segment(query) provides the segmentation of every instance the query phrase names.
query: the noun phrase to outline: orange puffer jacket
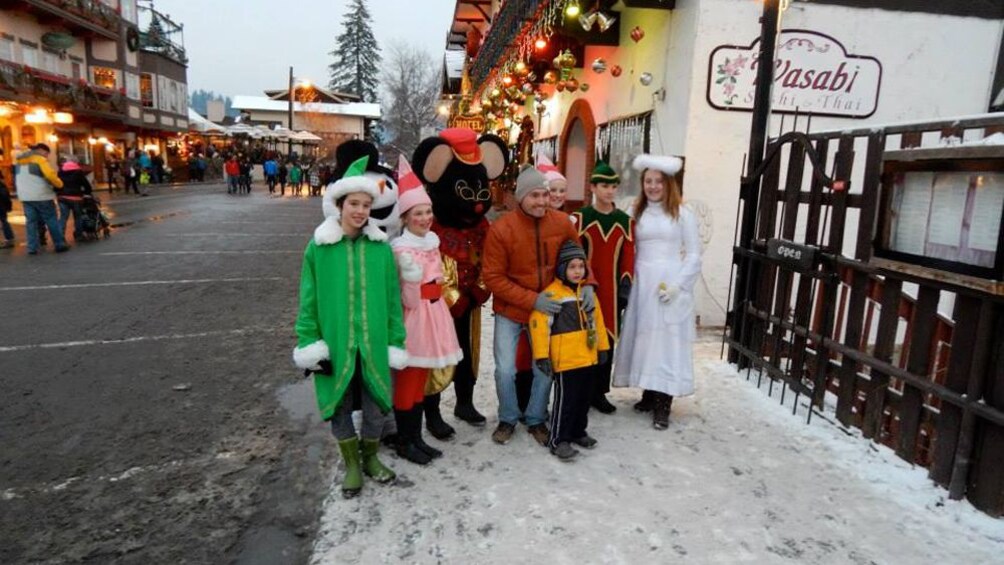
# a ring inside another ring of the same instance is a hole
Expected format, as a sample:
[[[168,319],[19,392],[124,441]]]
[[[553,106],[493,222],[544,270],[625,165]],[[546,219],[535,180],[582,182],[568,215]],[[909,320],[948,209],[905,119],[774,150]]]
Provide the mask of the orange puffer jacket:
[[[562,212],[548,209],[544,218],[533,218],[518,208],[492,223],[485,242],[482,272],[482,279],[494,296],[494,311],[516,322],[527,323],[538,294],[553,280],[558,251],[562,243],[567,240],[578,241],[578,234],[568,215]]]

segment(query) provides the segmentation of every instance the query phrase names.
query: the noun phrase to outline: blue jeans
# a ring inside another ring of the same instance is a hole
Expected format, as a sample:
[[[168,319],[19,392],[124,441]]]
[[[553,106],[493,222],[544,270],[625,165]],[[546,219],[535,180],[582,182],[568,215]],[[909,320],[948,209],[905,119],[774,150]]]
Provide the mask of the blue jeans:
[[[228,193],[238,193],[238,176],[228,176]]]
[[[524,325],[496,313],[494,331],[494,348],[496,389],[499,403],[499,421],[515,425],[522,415],[518,405],[515,380],[516,370],[516,354],[518,339]],[[552,380],[550,377],[540,372],[534,363],[533,370],[533,382],[530,396],[525,415],[525,423],[529,426],[541,424],[547,420],[547,411]]]
[[[66,246],[66,242],[59,224],[56,213],[56,207],[54,201],[22,201],[26,222],[27,242],[28,252],[37,252],[39,247],[39,238],[38,225],[39,221],[44,222],[47,227],[55,248],[61,248]]]
[[[80,238],[82,233],[80,219],[82,211],[80,202],[74,202],[59,200],[59,207],[60,215],[59,219],[60,227],[60,232],[65,239],[65,232],[71,213],[73,217],[74,225],[73,235],[75,240]]]
[[[15,236],[12,228],[8,220],[8,212],[0,206],[0,229],[2,229],[2,234],[5,241],[10,242],[14,240]]]

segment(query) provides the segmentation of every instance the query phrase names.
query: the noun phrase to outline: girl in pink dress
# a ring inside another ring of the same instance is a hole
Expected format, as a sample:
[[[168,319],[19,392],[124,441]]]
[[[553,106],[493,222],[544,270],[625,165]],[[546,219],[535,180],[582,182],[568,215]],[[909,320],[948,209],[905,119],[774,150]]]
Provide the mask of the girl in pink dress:
[[[409,367],[398,372],[395,378],[393,402],[398,434],[397,452],[399,456],[417,464],[426,465],[434,458],[442,456],[442,452],[425,443],[421,435],[424,393],[430,369],[440,369],[455,365],[464,357],[446,301],[442,299],[443,270],[439,248],[440,242],[438,236],[430,230],[433,218],[431,201],[422,184],[402,155],[398,166],[399,208],[404,226],[403,234],[390,244],[398,261]]]

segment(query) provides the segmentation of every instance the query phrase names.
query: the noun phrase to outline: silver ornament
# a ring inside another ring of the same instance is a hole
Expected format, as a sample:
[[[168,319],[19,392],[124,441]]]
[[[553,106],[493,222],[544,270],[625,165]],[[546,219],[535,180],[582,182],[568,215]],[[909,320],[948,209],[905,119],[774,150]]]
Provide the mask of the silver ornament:
[[[606,61],[602,58],[598,58],[593,61],[591,66],[592,70],[598,74],[602,74],[607,70],[607,66]]]
[[[653,78],[652,74],[648,72],[645,72],[640,75],[639,80],[641,84],[645,86],[649,86],[652,82]]]

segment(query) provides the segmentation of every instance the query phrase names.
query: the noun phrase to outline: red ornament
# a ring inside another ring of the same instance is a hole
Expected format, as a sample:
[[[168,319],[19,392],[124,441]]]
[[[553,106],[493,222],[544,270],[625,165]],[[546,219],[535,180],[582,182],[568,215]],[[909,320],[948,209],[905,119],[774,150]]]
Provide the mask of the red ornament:
[[[618,65],[614,65],[610,70],[611,75],[615,77],[619,77],[622,73],[622,68]]]
[[[633,41],[637,43],[644,37],[645,33],[643,29],[638,25],[631,30],[630,35]]]

